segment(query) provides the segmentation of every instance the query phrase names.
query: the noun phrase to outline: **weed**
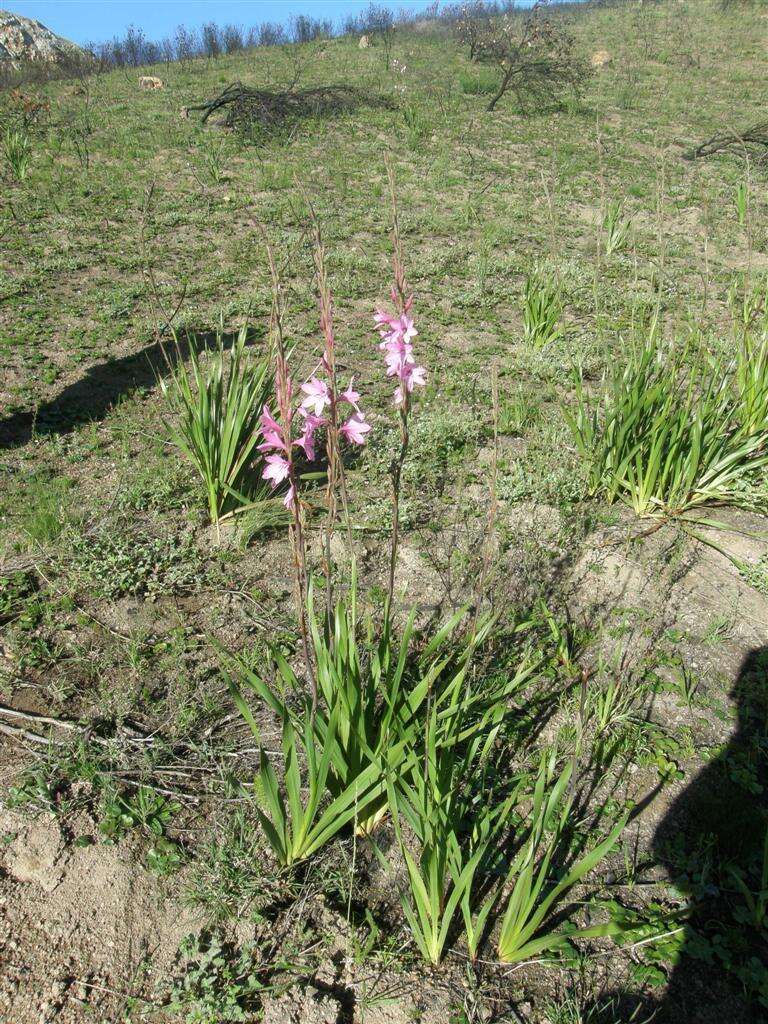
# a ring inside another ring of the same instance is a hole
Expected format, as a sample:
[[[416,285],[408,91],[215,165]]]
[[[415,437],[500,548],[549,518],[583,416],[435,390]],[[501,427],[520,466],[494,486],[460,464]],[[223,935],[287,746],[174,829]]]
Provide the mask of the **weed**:
[[[1,514],[15,524],[23,537],[22,546],[26,547],[50,545],[58,539],[67,525],[77,516],[72,506],[71,493],[74,481],[67,476],[55,474],[45,466],[35,469],[22,479],[14,482],[14,486],[8,487],[0,502]]]
[[[182,942],[179,951],[183,967],[182,975],[174,984],[168,998],[166,1008],[174,1013],[182,1014],[185,1024],[215,1024],[248,1020],[259,1007],[265,987],[255,975],[255,948],[248,944],[237,950],[216,937],[190,936]]]
[[[245,907],[251,919],[260,920],[264,909],[271,903],[288,898],[291,893],[290,877],[283,874],[275,877],[273,873],[264,869],[260,836],[256,826],[244,809],[238,809],[224,824],[215,837],[199,851],[191,868],[186,890],[186,899],[189,904],[200,909],[214,922],[218,923],[243,914]]]
[[[0,625],[4,625],[22,615],[28,600],[35,593],[36,587],[35,580],[29,572],[22,570],[18,570],[0,575]]]
[[[764,555],[758,561],[751,563],[741,562],[737,563],[742,576],[748,584],[764,595],[768,596],[768,555]]]
[[[171,535],[156,538],[131,534],[122,530],[103,528],[94,534],[72,534],[65,562],[76,579],[87,585],[93,594],[112,599],[126,595],[143,595],[153,598],[163,593],[186,589],[193,589],[200,584],[199,555],[191,538]]]
[[[136,791],[126,794],[115,793],[106,789],[102,796],[102,811],[100,829],[103,835],[110,839],[119,839],[133,829],[139,829],[152,837],[163,837],[174,816],[181,809],[179,805],[146,786],[140,786]]]

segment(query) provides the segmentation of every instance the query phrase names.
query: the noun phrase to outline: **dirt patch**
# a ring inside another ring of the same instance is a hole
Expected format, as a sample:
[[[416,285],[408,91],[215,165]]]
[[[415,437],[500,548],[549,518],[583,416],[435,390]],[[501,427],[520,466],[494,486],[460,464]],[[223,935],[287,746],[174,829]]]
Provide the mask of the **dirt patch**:
[[[55,818],[43,817],[30,821],[5,810],[0,818],[0,841],[6,841],[0,884],[0,957],[5,965],[0,985],[0,1016],[14,1024],[36,1024],[51,1020],[68,1024],[84,1021],[117,1019],[128,995],[151,992],[155,982],[165,977],[171,968],[182,938],[200,927],[194,916],[168,895],[168,886],[137,863],[128,844],[107,845],[94,843],[87,821],[81,822],[80,834],[65,839]]]

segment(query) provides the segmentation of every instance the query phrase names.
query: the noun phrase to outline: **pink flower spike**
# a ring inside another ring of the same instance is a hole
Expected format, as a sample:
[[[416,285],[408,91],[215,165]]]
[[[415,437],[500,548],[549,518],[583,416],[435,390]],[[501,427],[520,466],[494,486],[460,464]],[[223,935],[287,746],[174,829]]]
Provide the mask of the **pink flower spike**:
[[[364,414],[357,412],[340,428],[340,432],[349,441],[354,444],[361,445],[365,442],[365,435],[371,430],[371,426],[365,421]]]
[[[301,403],[301,410],[312,410],[316,416],[320,416],[326,406],[330,404],[331,400],[327,383],[313,376],[308,382],[301,385],[302,390],[306,396]]]
[[[264,479],[269,480],[273,489],[288,477],[289,473],[289,462],[281,455],[270,455],[265,458],[266,467],[262,475]]]

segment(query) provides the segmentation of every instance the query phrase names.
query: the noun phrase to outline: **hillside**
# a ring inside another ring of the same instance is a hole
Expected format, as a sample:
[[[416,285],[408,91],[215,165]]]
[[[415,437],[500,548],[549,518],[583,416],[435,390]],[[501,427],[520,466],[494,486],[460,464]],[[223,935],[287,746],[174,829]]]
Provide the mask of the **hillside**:
[[[29,62],[57,62],[81,51],[75,44],[55,34],[40,22],[0,9],[0,64],[7,63],[15,66]]]
[[[522,1021],[561,1024],[655,1021],[746,1024],[768,1015],[768,935],[759,892],[768,815],[768,495],[765,420],[738,434],[731,394],[753,370],[753,407],[768,414],[768,199],[760,144],[691,159],[704,139],[765,123],[768,52],[761,6],[673,0],[570,11],[564,16],[583,60],[605,51],[580,94],[522,112],[511,94],[486,111],[499,79],[443,29],[395,32],[389,67],[384,46],[343,38],[31,85],[0,95],[0,560],[0,963],[0,1017],[14,1023],[103,1021],[430,1022]],[[427,966],[399,896],[408,892],[407,854],[425,850],[415,814],[393,812],[389,790],[372,839],[348,826],[301,863],[280,869],[250,786],[266,755],[279,764],[284,725],[270,703],[243,686],[259,727],[251,733],[225,671],[275,680],[288,663],[302,681],[286,698],[291,714],[307,702],[291,544],[282,503],[210,522],[204,488],[173,439],[177,418],[158,383],[222,333],[225,346],[250,322],[249,352],[266,352],[273,298],[266,242],[274,249],[295,386],[324,371],[310,204],[326,249],[340,381],[354,384],[371,430],[364,445],[346,447],[346,488],[329,558],[323,542],[323,459],[305,465],[307,551],[320,616],[332,561],[335,597],[357,587],[360,636],[379,635],[388,583],[391,474],[402,436],[373,313],[390,302],[393,230],[386,161],[394,178],[403,256],[426,386],[415,386],[400,504],[393,633],[401,638],[411,607],[417,632],[407,670],[417,677],[437,626],[460,608],[475,631],[483,608],[498,620],[467,672],[467,684],[505,697],[486,760],[445,771],[474,781],[473,814],[519,783],[484,865],[484,897],[521,849],[539,778],[563,778],[563,826],[548,818],[533,860],[554,836],[545,890],[617,827],[621,836],[532,929],[537,938],[564,927],[592,928],[582,937],[503,958],[497,910],[473,961],[459,908],[438,966]],[[700,491],[682,482],[664,508],[638,496],[641,455],[632,450],[611,491],[573,431],[581,401],[603,424],[614,375],[649,345],[645,396],[682,381],[656,420],[680,428],[710,408],[699,450],[728,435],[748,469],[720,492],[714,470]],[[235,83],[275,90],[347,85],[356,91],[344,109],[245,137],[189,110]],[[595,927],[611,919],[624,926],[615,940]],[[139,75],[161,78],[162,88],[139,88]]]

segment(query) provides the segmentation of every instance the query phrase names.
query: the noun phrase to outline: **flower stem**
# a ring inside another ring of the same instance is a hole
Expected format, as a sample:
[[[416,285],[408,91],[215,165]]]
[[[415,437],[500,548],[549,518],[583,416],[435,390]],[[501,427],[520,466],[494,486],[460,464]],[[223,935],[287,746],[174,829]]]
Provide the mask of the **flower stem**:
[[[399,536],[400,493],[403,467],[407,456],[409,444],[409,432],[407,399],[400,411],[400,448],[398,456],[393,462],[391,467],[392,489],[392,518],[391,543],[387,609],[391,611],[393,602],[394,588]]]

